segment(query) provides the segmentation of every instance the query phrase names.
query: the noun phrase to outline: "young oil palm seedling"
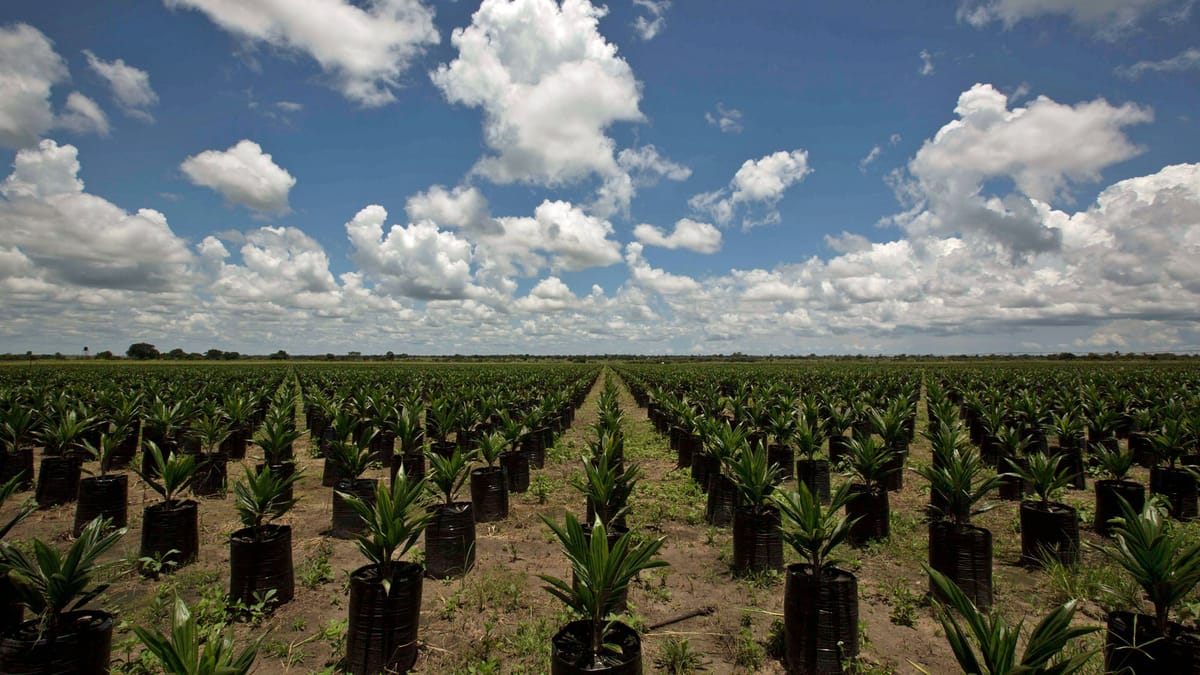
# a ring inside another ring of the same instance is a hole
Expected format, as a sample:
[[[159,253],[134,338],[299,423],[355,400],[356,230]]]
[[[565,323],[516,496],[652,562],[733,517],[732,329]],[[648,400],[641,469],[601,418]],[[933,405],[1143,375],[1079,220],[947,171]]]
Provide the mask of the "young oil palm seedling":
[[[504,435],[498,431],[479,436],[477,440],[477,456],[485,462],[485,466],[472,469],[470,473],[470,491],[476,522],[492,522],[502,520],[507,517],[509,508],[508,485],[505,468],[496,465],[508,443]]]
[[[601,435],[596,441],[591,443],[591,457],[583,457],[583,476],[573,486],[585,496],[588,522],[598,519],[603,522],[609,532],[624,531],[626,527],[626,514],[632,493],[641,475],[640,467],[634,463],[625,468],[619,457],[619,451],[611,436]]]
[[[199,544],[197,503],[192,500],[183,500],[179,498],[190,485],[195,476],[196,464],[194,456],[172,453],[165,457],[153,441],[147,441],[144,451],[151,460],[152,472],[136,471],[145,483],[163,498],[161,502],[144,507],[141,543],[139,557],[148,560],[154,560],[177,567],[193,562],[198,556]],[[154,572],[150,567],[144,567],[143,572]]]
[[[288,418],[286,412],[272,408],[267,414],[262,423],[252,437],[252,442],[262,450],[263,454],[262,462],[258,465],[259,470],[269,466],[274,474],[285,476],[292,475],[297,471],[292,451],[294,442],[303,434],[295,426],[294,422]]]
[[[361,526],[361,522],[352,508],[345,503],[341,496],[344,492],[355,495],[360,499],[369,500],[373,498],[377,480],[363,477],[376,457],[370,445],[375,436],[375,430],[371,428],[360,434],[352,434],[349,438],[333,440],[326,456],[326,462],[333,466],[339,479],[331,496],[332,502],[332,535],[341,538],[349,538],[356,534]]]
[[[1200,542],[1171,524],[1162,506],[1152,500],[1139,512],[1122,503],[1122,516],[1111,521],[1111,532],[1116,544],[1098,547],[1103,554],[1126,570],[1141,588],[1154,609],[1154,616],[1128,612],[1109,612],[1106,648],[1106,671],[1116,673],[1195,672],[1195,664],[1200,663],[1200,634],[1170,620],[1172,611],[1191,594],[1200,581]]]
[[[998,486],[999,479],[987,466],[971,444],[967,432],[959,425],[942,423],[936,433],[927,434],[933,452],[933,463],[920,467],[916,471],[929,482],[931,490],[931,509],[934,515],[929,524],[928,558],[931,568],[948,576],[978,607],[989,608],[992,603],[992,535],[990,530],[972,525],[971,517],[989,511],[994,506],[985,502],[988,494]],[[931,590],[936,593],[936,586],[931,583]]]
[[[262,636],[237,652],[233,637],[222,624],[204,629],[197,625],[197,620],[182,598],[176,597],[173,611],[171,631],[169,636],[142,626],[134,626],[133,630],[145,646],[160,662],[164,673],[175,675],[246,675],[252,667],[262,640]]]
[[[476,533],[473,504],[469,501],[456,501],[457,496],[468,476],[469,457],[456,448],[449,456],[434,454],[429,455],[430,467],[428,478],[431,491],[441,497],[441,502],[430,507],[431,516],[425,531],[426,574],[434,578],[461,577],[474,566]]]
[[[766,448],[759,444],[751,447],[743,447],[736,455],[725,460],[725,467],[738,494],[738,505],[733,512],[733,569],[736,574],[775,570],[780,571],[783,567],[781,522],[779,510],[769,498],[777,482],[779,468],[768,461]]]
[[[1078,514],[1074,507],[1054,500],[1060,491],[1071,481],[1067,471],[1062,465],[1060,456],[1050,456],[1040,452],[1028,455],[1024,466],[1011,464],[1013,472],[1018,474],[1032,489],[1033,495],[1020,503],[1020,515],[1022,546],[1022,560],[1027,564],[1039,564],[1048,559],[1056,560],[1064,565],[1073,565],[1079,560],[1079,537]]]
[[[945,601],[938,606],[938,616],[944,632],[962,672],[980,675],[1070,675],[1082,671],[1095,652],[1067,648],[1075,641],[1097,630],[1093,627],[1071,626],[1077,602],[1070,601],[1055,608],[1036,625],[1026,639],[1022,640],[1023,620],[1013,628],[999,612],[986,613],[975,606],[956,584],[937,571],[929,569],[930,578]],[[1024,651],[1019,653],[1019,645],[1024,642]],[[930,675],[929,671],[917,667],[921,672]]]
[[[500,413],[497,428],[503,440],[502,451],[499,456],[499,462],[505,473],[508,492],[523,493],[528,490],[530,481],[530,470],[543,468],[545,460],[545,447],[543,443],[527,448],[522,444],[528,432],[523,420],[511,415],[505,410]]]
[[[1067,409],[1060,413],[1053,412],[1045,431],[1054,434],[1057,439],[1057,446],[1054,452],[1060,456],[1070,478],[1069,487],[1076,489],[1086,489],[1086,470],[1083,452],[1085,448],[1084,421],[1073,409]]]
[[[797,477],[799,482],[805,484],[824,503],[830,503],[830,465],[829,460],[818,458],[821,448],[825,441],[820,425],[806,415],[800,415],[793,437],[796,446],[803,458],[797,462]]]
[[[35,411],[15,398],[0,404],[0,481],[6,482],[18,475],[22,476],[20,490],[27,490],[32,486],[34,475],[34,455],[33,450],[37,437],[38,420]]]
[[[998,489],[998,495],[1001,499],[1019,501],[1028,493],[1029,487],[1019,471],[1011,470],[1011,467],[1024,468],[1027,464],[1026,452],[1029,447],[1029,441],[1019,429],[1013,426],[1002,424],[995,432],[995,440],[997,447],[998,468],[1003,471]]]
[[[870,408],[868,414],[873,431],[881,437],[885,446],[891,450],[890,465],[894,470],[888,473],[884,481],[887,491],[897,491],[903,487],[904,466],[909,450],[909,441],[906,424],[908,405],[906,400],[898,398],[882,409]]]
[[[851,440],[847,446],[847,455],[845,463],[845,472],[852,480],[850,490],[854,498],[846,504],[846,513],[854,522],[849,535],[850,544],[857,546],[862,545],[873,539],[884,539],[890,535],[890,507],[886,481],[891,472],[896,470],[892,449],[878,442],[871,435]]]
[[[196,475],[191,486],[194,495],[206,497],[223,497],[226,486],[228,455],[221,451],[221,447],[231,432],[230,426],[220,410],[214,405],[210,405],[192,421],[189,430],[190,436],[199,445],[199,452],[196,456]]]
[[[414,480],[422,479],[425,473],[424,434],[421,421],[422,407],[420,400],[414,396],[401,402],[387,418],[390,425],[390,429],[395,438],[396,451],[393,455],[390,470],[390,475],[393,481],[397,473],[403,467],[408,477]]]
[[[391,486],[377,485],[373,503],[348,494],[344,498],[364,522],[363,532],[356,539],[357,547],[368,563],[350,574],[349,619],[344,667],[354,675],[366,675],[381,672],[405,672],[411,668],[417,657],[417,640],[423,585],[421,565],[403,559],[425,530],[430,518],[429,512],[420,506],[427,487],[423,479],[410,479],[401,467]]]
[[[727,526],[733,521],[734,513],[739,504],[739,495],[728,469],[728,462],[750,446],[743,428],[729,423],[723,420],[714,420],[706,431],[704,444],[705,452],[710,461],[715,464],[707,470],[707,481],[706,520],[710,525]]]
[[[1145,487],[1139,483],[1128,479],[1128,473],[1131,469],[1135,460],[1134,453],[1130,451],[1112,450],[1104,446],[1097,446],[1094,450],[1097,463],[1104,478],[1095,481],[1095,510],[1093,527],[1096,532],[1106,536],[1109,534],[1110,521],[1121,515],[1121,504],[1122,500],[1128,503],[1136,513],[1140,513],[1145,503]]]
[[[635,541],[633,533],[627,532],[611,542],[602,522],[596,519],[589,535],[572,514],[568,513],[562,527],[543,515],[543,520],[558,539],[569,561],[573,578],[571,583],[549,575],[538,575],[548,585],[544,588],[582,618],[565,625],[552,639],[552,673],[564,675],[579,673],[624,673],[641,672],[641,641],[637,632],[623,623],[610,619],[630,581],[642,571],[665,566],[666,562],[655,557],[662,544],[662,539]]]
[[[837,567],[839,563],[833,555],[836,548],[848,538],[853,522],[840,512],[852,498],[848,482],[844,483],[831,497],[828,506],[824,506],[820,498],[801,482],[798,492],[779,490],[771,495],[783,520],[783,540],[805,561],[787,566],[784,602],[784,646],[785,662],[789,673],[840,673],[843,664],[858,655],[858,610],[857,579],[853,574]]]
[[[39,467],[36,495],[39,506],[50,507],[71,502],[77,499],[82,463],[86,456],[84,442],[87,432],[96,424],[92,418],[80,415],[75,409],[70,409],[53,419],[39,434],[45,449]]]
[[[1157,465],[1151,469],[1150,482],[1150,492],[1167,498],[1170,516],[1180,520],[1191,520],[1197,517],[1197,480],[1195,474],[1191,468],[1179,465],[1180,460],[1190,446],[1190,432],[1185,419],[1181,413],[1166,418],[1159,432],[1152,437],[1152,442],[1158,462],[1167,461],[1167,466]]]
[[[797,414],[791,401],[785,401],[772,409],[768,409],[765,416],[766,428],[772,441],[767,448],[769,461],[780,468],[779,475],[780,480],[786,480],[792,477],[795,471],[794,445],[799,424]]]
[[[6,574],[0,573],[0,634],[19,624],[23,617],[23,607],[19,602],[14,589]],[[6,522],[0,523],[0,542],[18,524],[36,509],[36,503],[32,501],[25,501]],[[0,508],[12,497],[19,492],[22,485],[23,477],[19,473],[0,485]]]
[[[72,535],[78,537],[85,525],[98,517],[108,518],[114,528],[124,528],[127,522],[128,475],[122,474],[109,474],[107,468],[112,464],[111,459],[121,445],[121,439],[104,432],[99,437],[95,446],[89,441],[85,441],[85,449],[98,464],[99,473],[80,480]]]
[[[0,673],[105,673],[108,669],[113,625],[113,615],[84,607],[107,588],[107,584],[94,584],[95,577],[100,568],[98,558],[115,545],[125,533],[125,528],[112,531],[105,519],[96,519],[87,525],[66,552],[61,551],[38,539],[33,540],[31,554],[6,542],[0,542],[0,561],[7,570],[18,599],[36,618],[11,629],[0,638]]]
[[[292,548],[292,531],[290,525],[277,525],[272,523],[293,508],[297,500],[288,493],[300,474],[281,475],[274,473],[268,466],[257,472],[247,467],[243,480],[234,484],[235,509],[243,527],[230,535],[230,597],[248,605],[256,601],[255,596],[272,598],[273,603],[282,604],[289,602],[294,594],[294,578]]]

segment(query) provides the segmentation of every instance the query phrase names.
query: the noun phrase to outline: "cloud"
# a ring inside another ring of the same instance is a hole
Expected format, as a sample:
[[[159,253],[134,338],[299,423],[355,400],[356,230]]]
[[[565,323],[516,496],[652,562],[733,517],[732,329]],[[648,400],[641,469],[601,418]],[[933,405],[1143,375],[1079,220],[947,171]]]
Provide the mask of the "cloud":
[[[560,312],[571,309],[576,308],[581,300],[557,276],[550,276],[538,282],[525,297],[521,298],[515,303],[515,307],[518,311],[537,314],[549,312]]]
[[[653,39],[665,28],[665,15],[671,4],[671,0],[633,0],[634,5],[646,10],[648,14],[636,17],[633,26],[638,36],[645,41]]]
[[[860,171],[865,172],[867,167],[868,166],[877,160],[882,153],[882,147],[879,145],[874,145],[867,155],[859,162],[859,167]]]
[[[935,71],[932,54],[927,50],[923,49],[918,53],[921,61],[921,66],[918,71],[919,74],[923,76],[931,76]]]
[[[51,88],[69,77],[65,61],[54,51],[51,41],[37,29],[24,23],[0,27],[0,146],[16,149],[33,145],[54,125],[55,119],[49,100]]]
[[[38,282],[96,288],[158,292],[177,291],[189,285],[194,257],[185,243],[172,232],[163,213],[146,208],[131,214],[102,198],[86,193],[78,175],[80,168],[76,147],[44,139],[37,147],[18,151],[11,172],[0,188],[0,249],[16,250],[37,269]]]
[[[741,133],[743,126],[742,122],[743,114],[740,110],[733,108],[726,108],[723,103],[719,102],[715,113],[711,112],[705,112],[705,118],[709,125],[718,127],[721,132],[726,133]]]
[[[721,249],[722,236],[719,230],[712,225],[683,218],[676,222],[673,232],[668,236],[658,227],[647,224],[641,224],[634,228],[634,237],[644,245],[673,249],[684,249],[706,254],[715,253]]]
[[[463,230],[475,233],[496,233],[500,230],[489,214],[488,201],[476,187],[459,186],[449,191],[436,184],[425,192],[414,195],[407,200],[405,208],[411,222],[430,221],[440,226]]]
[[[960,96],[955,111],[958,118],[944,125],[932,139],[926,141],[907,167],[908,177],[898,176],[894,183],[899,197],[914,208],[891,220],[913,234],[960,234],[985,237],[1006,247],[1016,259],[1028,253],[1055,250],[1060,244],[1060,232],[1042,222],[1037,203],[1069,199],[1072,184],[1099,180],[1101,170],[1142,152],[1124,135],[1124,127],[1152,120],[1151,110],[1132,104],[1113,106],[1102,98],[1069,106],[1041,96],[1024,107],[1009,109],[1007,97],[988,84],[977,84]],[[984,184],[999,179],[1010,180],[1015,189],[1007,194],[985,196]]]
[[[107,117],[97,104],[91,99],[77,92],[72,92],[68,97],[65,104],[64,111],[59,114],[56,120],[56,126],[70,130],[80,134],[95,133],[102,136],[108,136],[110,127]]]
[[[1118,75],[1130,79],[1136,79],[1149,72],[1180,72],[1188,70],[1200,70],[1200,49],[1194,48],[1189,48],[1172,57],[1157,61],[1143,60],[1128,66],[1118,67],[1115,71]]]
[[[427,45],[437,44],[440,39],[433,21],[434,11],[419,0],[375,0],[363,6],[344,0],[297,0],[247,3],[240,0],[165,0],[167,7],[199,10],[224,30],[251,44],[262,43],[281,50],[304,53],[314,59],[344,97],[364,107],[379,107],[396,101],[395,90],[400,88],[402,76]]]
[[[337,313],[342,301],[341,289],[329,269],[329,260],[323,248],[316,240],[297,228],[285,227],[265,227],[245,233],[239,251],[243,265],[221,263],[219,273],[209,288],[221,304],[247,305],[243,311],[273,307],[293,308]],[[224,248],[217,250],[206,240],[210,254],[219,255]]]
[[[1129,31],[1148,15],[1158,15],[1169,21],[1183,20],[1187,15],[1194,0],[962,0],[957,12],[957,18],[979,29],[997,21],[1008,29],[1022,21],[1047,16],[1065,16],[1078,25],[1093,31],[1101,38],[1113,39]]]
[[[688,201],[692,210],[709,212],[719,225],[728,225],[732,220],[735,212],[742,206],[763,209],[765,214],[758,216],[745,216],[742,220],[743,229],[778,222],[780,217],[776,207],[788,188],[801,181],[813,171],[808,164],[808,152],[803,150],[777,152],[755,160],[746,160],[736,173],[728,187],[713,192],[697,194]]]
[[[644,249],[641,243],[632,242],[626,245],[625,259],[630,273],[631,280],[638,285],[664,295],[675,296],[693,293],[700,290],[700,284],[695,280],[687,276],[673,274],[664,270],[651,267],[642,254]]]
[[[261,146],[251,140],[242,140],[225,151],[208,150],[186,159],[180,167],[193,184],[213,189],[222,195],[227,203],[239,205],[258,212],[268,214],[282,214],[289,211],[288,194],[297,181],[289,172],[275,164],[271,155],[263,152]]]
[[[605,132],[614,122],[641,122],[640,87],[626,61],[617,55],[617,49],[599,33],[598,21],[606,12],[584,0],[564,0],[560,6],[555,0],[484,0],[467,27],[454,30],[450,41],[459,53],[451,63],[441,65],[430,76],[449,102],[484,109],[484,142],[495,154],[483,157],[472,172],[500,184],[517,182],[554,187],[573,183],[594,174],[608,179],[621,173],[614,156],[615,143]]]
[[[515,275],[531,276],[548,266],[551,272],[574,271],[611,265],[621,261],[620,244],[610,238],[615,231],[609,221],[588,214],[570,202],[545,200],[535,209],[533,217],[497,217],[498,233],[480,235],[476,241],[476,257],[483,282],[492,287],[504,287],[503,278]]]
[[[304,107],[301,103],[283,100],[274,102],[274,106],[286,113],[294,113],[302,111]]]
[[[345,227],[354,249],[351,258],[368,278],[376,282],[375,288],[385,294],[426,300],[465,298],[471,277],[472,244],[451,232],[441,231],[436,224],[427,220],[406,226],[393,225],[385,237],[383,229],[387,216],[386,210],[375,204],[361,210]]]
[[[618,213],[628,215],[629,207],[639,188],[654,187],[662,177],[677,182],[687,180],[691,175],[691,169],[660,155],[654,144],[639,147],[623,149],[617,156],[618,172],[606,178],[597,190],[596,198],[589,207],[593,214],[605,218]]]
[[[154,117],[146,110],[158,104],[158,97],[152,88],[146,71],[126,64],[121,58],[111,61],[104,61],[89,50],[83,50],[90,69],[105,80],[109,86],[113,98],[127,115],[152,123]]]

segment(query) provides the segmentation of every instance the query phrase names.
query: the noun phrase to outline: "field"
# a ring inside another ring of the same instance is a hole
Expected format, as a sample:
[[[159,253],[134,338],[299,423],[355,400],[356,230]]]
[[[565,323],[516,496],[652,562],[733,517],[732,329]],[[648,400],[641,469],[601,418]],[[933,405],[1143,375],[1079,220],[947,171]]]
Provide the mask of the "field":
[[[1000,422],[1016,428],[1033,418],[1042,431],[1070,410],[1093,441],[1132,450],[1134,439],[1182,419],[1177,460],[1196,453],[1199,371],[1186,366],[1145,364],[832,365],[610,364],[343,365],[287,364],[44,366],[0,368],[0,413],[35,406],[41,434],[28,437],[36,461],[62,453],[46,446],[57,417],[74,410],[109,424],[122,401],[137,395],[138,411],[130,418],[143,442],[156,433],[154,403],[181,403],[191,412],[170,423],[180,450],[204,453],[217,448],[185,440],[204,416],[220,416],[232,392],[250,392],[251,408],[286,407],[299,435],[290,452],[302,475],[295,488],[298,503],[276,522],[291,526],[296,592],[287,604],[230,601],[230,536],[241,528],[231,488],[262,461],[262,449],[250,442],[244,459],[228,461],[228,491],[198,498],[199,558],[179,567],[139,557],[144,508],[161,498],[127,467],[112,472],[128,475],[128,532],[101,560],[114,563],[101,573],[111,586],[88,605],[115,614],[112,671],[126,673],[160,672],[131,627],[168,631],[175,597],[185,600],[203,631],[229,630],[238,646],[262,639],[253,673],[338,672],[347,649],[349,573],[367,563],[352,539],[332,536],[333,488],[321,486],[325,460],[310,427],[329,427],[334,409],[385,427],[383,410],[418,410],[418,444],[434,452],[457,444],[471,448],[486,431],[502,432],[499,411],[537,418],[536,427],[550,429],[544,468],[531,470],[527,490],[510,494],[507,518],[475,525],[474,566],[458,578],[423,581],[415,673],[548,673],[552,636],[574,616],[543,587],[539,573],[570,579],[568,560],[543,518],[560,523],[568,512],[584,517],[584,457],[594,455],[598,429],[619,427],[626,470],[636,464],[642,473],[627,502],[627,527],[640,540],[663,538],[659,555],[669,566],[644,571],[630,586],[624,622],[640,632],[646,672],[690,672],[689,664],[713,673],[787,672],[782,662],[785,574],[770,569],[736,573],[732,528],[706,522],[706,494],[677,460],[681,420],[665,421],[680,404],[777,441],[764,411],[767,401],[785,400],[792,415],[813,424],[831,407],[848,414],[846,432],[871,435],[862,413],[901,401],[911,433],[899,489],[890,492],[890,536],[835,550],[841,568],[858,577],[860,654],[844,663],[847,673],[960,672],[928,591],[930,483],[915,470],[933,466],[930,401],[943,395],[967,426],[985,426],[986,409],[1003,408]],[[1078,600],[1074,625],[1102,627],[1110,610],[1150,611],[1134,581],[1096,547],[1112,542],[1093,530],[1097,467],[1085,450],[1086,488],[1056,490],[1055,501],[1077,509],[1081,544],[1077,565],[1023,560],[1019,502],[988,495],[992,508],[971,520],[992,532],[994,611],[1014,625],[1024,619],[1027,630],[1060,602]],[[76,502],[37,509],[6,536],[6,543],[25,551],[34,537],[64,549],[72,540]],[[1200,614],[1200,598],[1193,589],[1176,607],[1172,618],[1194,631]],[[1067,655],[1101,650],[1106,636],[1101,630],[1069,643]],[[388,484],[390,469],[376,454],[363,476]],[[460,409],[454,425],[436,423],[440,402]],[[1096,652],[1080,672],[1104,673],[1104,656]],[[0,524],[16,511],[27,491],[4,504]],[[1135,465],[1128,477],[1147,486],[1151,469]],[[1200,533],[1189,521],[1174,525],[1187,541]],[[800,562],[799,554],[784,546],[784,564]],[[420,539],[406,558],[424,560]],[[615,421],[604,414],[614,401],[621,414]],[[996,434],[988,427],[981,436],[993,444]],[[833,488],[850,479],[834,472]],[[461,409],[480,411],[464,423]],[[797,489],[794,477],[777,489]]]

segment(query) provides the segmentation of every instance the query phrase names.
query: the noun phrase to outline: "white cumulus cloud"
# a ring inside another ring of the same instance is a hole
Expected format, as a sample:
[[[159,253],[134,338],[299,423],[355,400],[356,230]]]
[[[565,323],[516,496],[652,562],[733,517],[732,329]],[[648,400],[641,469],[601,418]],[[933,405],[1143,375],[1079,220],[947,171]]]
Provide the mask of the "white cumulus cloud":
[[[127,64],[120,58],[110,61],[104,61],[89,50],[84,51],[89,67],[107,82],[113,98],[126,114],[147,121],[153,121],[153,117],[147,110],[158,103],[158,96],[151,86],[148,73],[143,70]]]
[[[697,194],[688,201],[692,210],[710,213],[719,225],[727,225],[732,221],[735,212],[746,207],[759,210],[762,214],[746,214],[742,219],[742,227],[746,229],[759,225],[775,223],[781,218],[776,207],[787,189],[802,180],[813,171],[809,166],[807,150],[777,151],[756,160],[746,160],[735,174],[728,187],[712,192]]]
[[[908,165],[909,179],[901,178],[896,183],[898,194],[915,208],[894,219],[912,234],[957,233],[984,236],[1007,247],[1014,255],[1054,250],[1060,245],[1060,232],[1042,222],[1036,203],[1069,198],[1071,184],[1098,180],[1102,169],[1137,155],[1141,150],[1124,135],[1124,127],[1152,120],[1151,110],[1132,104],[1115,106],[1102,99],[1069,105],[1041,96],[1023,107],[1009,109],[1007,97],[989,84],[977,84],[960,96],[955,112],[958,118],[944,125],[931,140],[927,140]],[[981,192],[984,182],[1001,177],[1011,180],[1016,190],[1007,194],[987,196]]]
[[[395,102],[395,92],[413,60],[423,53],[426,46],[439,43],[439,36],[433,21],[434,11],[419,0],[374,0],[368,3],[357,3],[346,0],[270,0],[263,2],[245,2],[241,0],[165,0],[168,7],[194,9],[202,12],[224,30],[243,40],[306,54],[315,60],[346,98],[368,108]]]
[[[633,233],[635,238],[644,245],[673,249],[684,249],[706,254],[715,253],[721,249],[722,237],[720,230],[710,224],[683,218],[676,222],[674,229],[669,235],[655,225],[643,224],[636,226]]]
[[[718,102],[717,107],[715,112],[705,112],[705,118],[709,125],[716,126],[722,133],[740,133],[743,129],[742,119],[743,115],[742,111],[735,108],[727,108],[722,102]]]
[[[451,232],[442,231],[433,222],[426,220],[403,227],[394,224],[384,236],[387,213],[381,206],[371,205],[361,210],[345,227],[354,249],[352,259],[382,293],[425,300],[465,298],[471,277],[472,244]]]
[[[78,92],[72,92],[65,102],[64,109],[57,117],[56,126],[81,134],[94,133],[104,136],[108,135],[110,127],[107,117],[97,104],[91,99]]]
[[[482,158],[472,171],[498,183],[520,182],[550,186],[569,184],[592,175],[610,177],[621,173],[614,156],[615,143],[605,132],[613,123],[641,121],[640,88],[628,64],[598,31],[598,21],[607,11],[584,0],[564,0],[560,6],[555,0],[484,0],[467,27],[454,30],[451,40],[459,55],[431,75],[449,102],[484,109],[484,141],[495,154]]]
[[[193,184],[210,188],[221,194],[228,203],[239,205],[261,213],[276,214],[286,213],[289,209],[288,194],[297,181],[289,172],[276,164],[270,154],[264,153],[260,145],[250,140],[243,140],[224,151],[208,150],[187,158],[180,167]]]
[[[638,36],[643,40],[648,41],[659,35],[665,27],[666,20],[665,15],[671,4],[671,0],[633,0],[634,5],[646,11],[646,14],[636,17],[633,26]]]
[[[65,62],[54,50],[51,41],[37,29],[24,23],[0,27],[0,147],[19,148],[33,145],[54,125],[55,119],[49,100],[51,88],[69,77]]]

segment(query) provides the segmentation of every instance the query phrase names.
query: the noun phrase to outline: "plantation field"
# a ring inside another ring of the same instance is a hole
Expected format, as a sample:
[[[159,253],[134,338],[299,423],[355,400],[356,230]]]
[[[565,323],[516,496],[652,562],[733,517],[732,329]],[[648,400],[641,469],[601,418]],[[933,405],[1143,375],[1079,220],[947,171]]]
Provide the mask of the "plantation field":
[[[859,654],[844,663],[847,672],[941,674],[961,671],[929,594],[930,482],[917,472],[933,465],[930,400],[948,401],[964,432],[980,432],[969,448],[1003,455],[987,422],[990,409],[1001,424],[1051,448],[1060,440],[1052,430],[1070,412],[1090,440],[1130,451],[1141,437],[1174,433],[1177,456],[1151,453],[1147,463],[1180,464],[1200,452],[1200,370],[1181,364],[334,364],[36,365],[0,369],[0,413],[33,407],[37,418],[27,439],[35,464],[57,453],[47,440],[58,417],[72,410],[104,427],[130,425],[140,449],[160,419],[180,451],[216,454],[216,447],[189,441],[202,418],[218,418],[236,391],[246,393],[251,408],[283,408],[299,435],[289,453],[302,477],[295,485],[296,505],[275,523],[291,526],[295,580],[294,598],[274,608],[271,603],[231,602],[229,537],[242,528],[231,487],[263,462],[263,448],[249,441],[244,459],[229,459],[227,484],[217,495],[198,497],[199,557],[181,567],[141,558],[143,509],[162,497],[131,471],[142,466],[140,453],[113,475],[128,475],[128,533],[100,559],[114,564],[99,573],[109,588],[88,605],[115,614],[111,667],[115,673],[159,672],[161,667],[133,631],[133,626],[169,631],[176,597],[184,599],[201,629],[214,636],[224,627],[239,647],[261,639],[253,673],[341,672],[348,634],[349,574],[367,563],[352,539],[332,536],[334,490],[321,484],[327,461],[312,430],[331,426],[330,410],[381,429],[395,422],[384,410],[416,410],[418,448],[436,454],[456,445],[472,449],[489,432],[501,433],[500,411],[549,431],[543,469],[530,469],[528,489],[510,494],[507,518],[476,524],[473,567],[455,579],[424,579],[414,673],[549,673],[552,636],[575,616],[543,588],[542,573],[569,580],[572,569],[544,519],[561,523],[568,512],[584,518],[584,457],[595,457],[598,430],[615,424],[623,441],[624,470],[636,464],[640,477],[626,503],[626,525],[638,540],[664,539],[658,554],[669,565],[644,571],[628,588],[628,610],[620,619],[641,633],[645,672],[783,673],[784,574],[779,570],[734,571],[735,551],[731,526],[709,524],[706,495],[688,467],[678,466],[680,438],[706,427],[671,415],[684,409],[776,443],[785,433],[772,426],[768,411],[826,430],[830,409],[846,415],[845,435],[881,435],[864,420],[894,406],[910,429],[900,486],[889,493],[889,536],[855,546],[841,544],[832,555],[858,579]],[[1083,449],[1086,487],[1055,490],[1054,500],[1077,510],[1080,545],[1076,565],[1023,560],[1019,501],[1001,499],[995,491],[975,506],[993,505],[971,522],[992,532],[992,593],[995,612],[1013,624],[1026,620],[1026,632],[1057,604],[1078,600],[1073,624],[1102,627],[1110,610],[1153,613],[1134,580],[1097,547],[1112,544],[1094,530],[1094,448]],[[76,501],[38,509],[11,530],[3,541],[21,551],[37,539],[65,549],[74,539]],[[1172,619],[1194,631],[1200,618],[1200,596],[1193,589],[1174,608]],[[388,485],[391,451],[373,457],[363,476]],[[1103,630],[1070,642],[1064,654],[1103,649]],[[1177,519],[1175,531],[1188,542],[1200,539],[1200,527]],[[34,491],[18,493],[0,509],[1,524]],[[455,424],[434,423],[442,403],[458,411]],[[1150,468],[1134,465],[1127,476],[1142,485],[1150,485]],[[1087,661],[1080,673],[1104,673],[1100,652]],[[126,420],[117,402],[136,398],[137,411]],[[425,559],[421,538],[405,558]],[[184,403],[168,425],[165,404]],[[797,478],[784,479],[775,490],[796,490]],[[802,561],[783,545],[783,565]],[[833,471],[832,489],[852,479]],[[99,462],[83,461],[85,472],[98,472]],[[68,455],[81,451],[72,441],[60,449]],[[611,419],[604,411],[614,402],[621,415]],[[828,458],[830,445],[822,442],[816,457]]]

